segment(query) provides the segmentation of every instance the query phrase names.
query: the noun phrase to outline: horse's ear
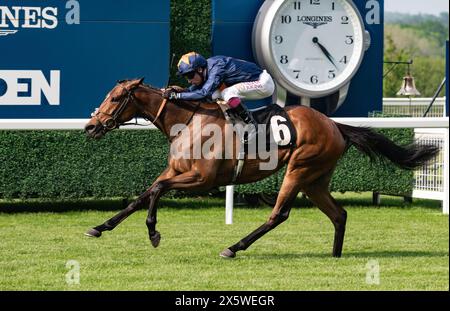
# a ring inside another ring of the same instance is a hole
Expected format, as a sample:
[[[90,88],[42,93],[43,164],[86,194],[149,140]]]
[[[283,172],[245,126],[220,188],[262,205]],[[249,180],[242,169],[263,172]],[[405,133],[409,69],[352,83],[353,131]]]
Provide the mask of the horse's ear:
[[[130,80],[130,83],[128,85],[129,90],[131,90],[137,88],[141,85],[144,80],[144,77],[142,78]]]

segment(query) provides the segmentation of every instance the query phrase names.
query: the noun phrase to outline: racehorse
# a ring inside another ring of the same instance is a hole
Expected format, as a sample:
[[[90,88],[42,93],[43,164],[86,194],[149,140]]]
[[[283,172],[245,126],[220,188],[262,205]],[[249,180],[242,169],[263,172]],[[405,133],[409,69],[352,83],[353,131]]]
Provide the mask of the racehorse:
[[[163,194],[173,189],[201,191],[224,185],[248,183],[263,179],[287,165],[286,172],[273,210],[267,221],[237,243],[221,251],[220,256],[233,259],[238,251],[245,250],[258,239],[287,219],[293,203],[299,192],[303,192],[331,221],[335,229],[334,242],[332,252],[333,257],[340,257],[342,253],[347,214],[331,195],[329,191],[330,181],[338,161],[352,144],[373,160],[386,158],[401,168],[410,170],[421,166],[439,152],[436,147],[419,145],[414,143],[408,146],[399,146],[381,134],[364,127],[355,127],[337,123],[318,111],[304,106],[289,106],[284,108],[293,123],[296,133],[296,147],[277,150],[277,166],[270,170],[259,170],[260,159],[246,159],[242,172],[233,183],[233,172],[238,160],[234,157],[229,159],[217,155],[224,150],[208,150],[216,156],[203,155],[199,158],[176,158],[171,153],[168,157],[168,166],[146,191],[124,209],[102,224],[87,231],[86,235],[93,237],[100,237],[103,231],[110,231],[139,208],[148,206],[148,215],[146,219],[150,241],[154,248],[160,244],[161,234],[156,230],[157,216],[157,202]],[[201,117],[202,124],[214,124],[222,128],[222,140],[227,135],[225,127],[227,122],[222,111],[217,104],[192,101],[170,101],[162,99],[162,90],[143,84],[143,79],[121,80],[108,94],[85,127],[86,134],[90,137],[98,139],[135,117],[142,117],[149,120],[169,139],[171,146],[183,138],[179,136],[171,136],[171,127],[177,124],[184,124],[193,138],[205,142],[209,137],[196,134],[192,121],[194,116]],[[240,138],[233,132],[233,143],[240,145]],[[188,147],[193,148],[192,140]]]

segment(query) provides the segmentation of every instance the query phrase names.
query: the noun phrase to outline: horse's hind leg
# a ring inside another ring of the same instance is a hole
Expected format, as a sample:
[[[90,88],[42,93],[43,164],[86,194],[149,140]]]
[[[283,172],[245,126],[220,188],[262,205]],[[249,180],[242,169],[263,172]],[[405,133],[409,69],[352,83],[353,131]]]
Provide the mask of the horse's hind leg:
[[[288,218],[293,203],[300,189],[298,181],[298,173],[287,173],[284,178],[277,200],[270,217],[269,217],[268,221],[237,243],[221,252],[220,256],[226,258],[234,258],[236,252],[242,250],[246,250],[248,247],[265,234],[283,222]]]
[[[331,176],[331,174],[319,179],[304,189],[306,194],[313,203],[317,205],[320,210],[327,215],[333,224],[335,229],[335,233],[332,256],[335,257],[341,257],[344,239],[347,216],[346,212],[335,200],[331,195],[328,189]]]

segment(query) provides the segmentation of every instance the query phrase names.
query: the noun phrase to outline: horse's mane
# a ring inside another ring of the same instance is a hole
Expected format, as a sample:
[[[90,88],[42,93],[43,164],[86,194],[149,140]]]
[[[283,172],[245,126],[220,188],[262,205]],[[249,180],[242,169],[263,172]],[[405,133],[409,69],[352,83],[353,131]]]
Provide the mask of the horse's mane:
[[[160,94],[162,94],[162,90],[159,88],[154,87],[148,84],[144,83],[141,82],[139,85],[149,90],[156,92]],[[116,83],[121,84],[128,82],[137,80],[139,79],[125,79],[121,80],[116,81],[118,82]]]
[[[223,112],[218,103],[214,102],[203,101],[193,100],[195,101],[189,100],[178,100],[173,103],[178,106],[182,107],[190,111],[194,111],[196,113],[220,116],[225,119]],[[162,96],[163,91],[159,88],[153,86],[142,82],[138,85],[151,93],[156,93],[157,95]],[[117,81],[120,84],[128,82],[138,80],[136,79],[125,79]]]
[[[154,87],[148,84],[142,83],[141,82],[141,86],[143,86],[143,87],[148,89],[152,91],[154,91],[160,94],[162,94],[163,91],[159,88]]]

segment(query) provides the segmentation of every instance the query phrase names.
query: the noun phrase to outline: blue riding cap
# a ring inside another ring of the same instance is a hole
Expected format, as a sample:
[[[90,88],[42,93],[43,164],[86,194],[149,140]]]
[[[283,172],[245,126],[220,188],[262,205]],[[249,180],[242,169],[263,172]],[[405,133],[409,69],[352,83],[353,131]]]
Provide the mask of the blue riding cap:
[[[197,69],[197,68],[206,67],[207,65],[207,60],[201,55],[195,52],[191,52],[182,56],[180,60],[177,65],[178,69],[177,75],[184,75]]]

